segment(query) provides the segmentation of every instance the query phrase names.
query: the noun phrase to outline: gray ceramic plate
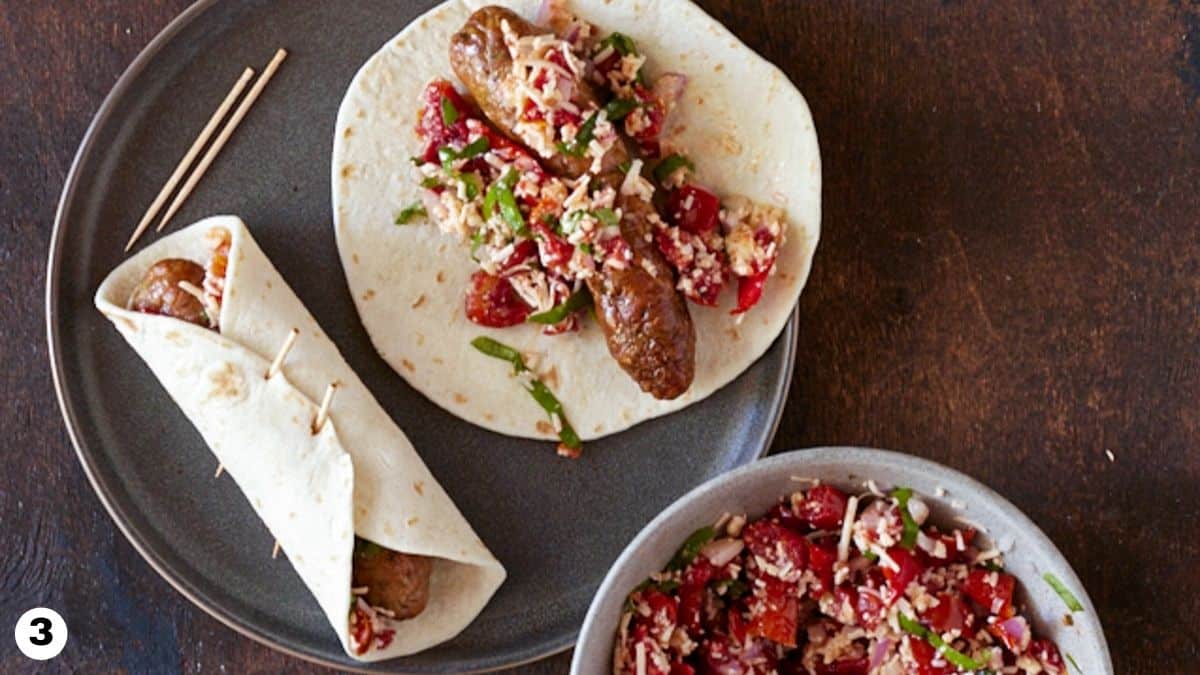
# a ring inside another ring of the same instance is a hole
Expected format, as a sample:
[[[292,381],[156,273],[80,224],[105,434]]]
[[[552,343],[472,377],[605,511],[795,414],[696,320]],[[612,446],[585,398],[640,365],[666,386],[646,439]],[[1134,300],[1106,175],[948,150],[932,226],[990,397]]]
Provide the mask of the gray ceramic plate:
[[[986,527],[993,542],[1006,553],[1006,568],[1019,579],[1020,601],[1025,603],[1036,633],[1055,640],[1063,652],[1071,655],[1086,675],[1112,675],[1113,669],[1105,637],[1091,600],[1066,559],[1037,526],[1000,495],[970,477],[933,462],[897,453],[870,449],[837,447],[795,451],[776,456],[721,476],[689,492],[655,518],[626,548],[603,582],[591,606],[581,632],[572,667],[572,675],[596,675],[610,672],[614,639],[626,594],[651,573],[661,570],[687,536],[700,527],[714,522],[725,512],[759,515],[780,498],[805,485],[794,477],[819,479],[853,493],[862,493],[865,480],[873,479],[883,491],[895,486],[910,486],[931,506],[933,523],[949,522],[956,514]],[[1073,626],[1064,625],[1063,616],[1068,613],[1062,599],[1041,579],[1046,571],[1054,574],[1078,597],[1085,611],[1072,615]],[[943,499],[934,497],[939,486],[947,492]]]
[[[509,579],[481,616],[459,638],[422,654],[378,667],[421,672],[457,672],[495,668],[538,658],[571,646],[594,590],[625,542],[652,517],[691,487],[761,455],[773,436],[791,375],[795,337],[795,320],[766,355],[739,379],[702,404],[592,444],[581,462],[561,461],[549,444],[510,440],[461,423],[412,391],[374,352],[357,316],[339,265],[330,218],[328,165],[338,104],[359,65],[432,2],[294,0],[199,1],[168,27],[131,66],[103,105],[80,150],[64,192],[49,259],[48,318],[50,349],[60,401],[78,454],[99,496],[130,540],[152,566],[192,601],[231,627],[282,650],[332,665],[351,667],[310,595],[285,560],[271,561],[266,531],[230,480],[212,480],[214,461],[201,439],[135,354],[92,306],[92,296],[101,279],[122,260],[121,248],[143,211],[244,66],[263,66],[279,45],[291,49],[290,57],[177,218],[176,227],[214,213],[237,213],[380,401],[412,439],[452,497],[509,571]],[[510,460],[499,465],[479,462],[480,450],[502,445]]]

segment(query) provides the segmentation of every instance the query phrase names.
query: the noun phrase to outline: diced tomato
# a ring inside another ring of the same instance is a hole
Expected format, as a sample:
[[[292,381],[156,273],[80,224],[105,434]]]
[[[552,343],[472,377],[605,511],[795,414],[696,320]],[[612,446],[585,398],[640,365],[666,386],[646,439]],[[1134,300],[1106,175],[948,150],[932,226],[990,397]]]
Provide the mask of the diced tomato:
[[[833,618],[842,623],[848,623],[848,625],[853,625],[859,623],[857,608],[858,602],[858,592],[851,586],[839,586],[833,590],[833,595],[835,607],[832,613]],[[846,622],[843,613],[845,607],[849,607],[851,616],[849,622]]]
[[[386,629],[375,633],[376,647],[381,650],[386,649],[393,642],[396,631],[393,629]]]
[[[799,603],[797,598],[791,594],[792,586],[767,576],[766,587],[755,591],[755,599],[751,606],[751,615],[747,630],[748,635],[765,638],[779,644],[795,648],[799,617]]]
[[[670,193],[667,199],[666,210],[667,216],[673,224],[690,233],[698,235],[717,229],[720,204],[718,197],[705,189],[692,184],[686,184]]]
[[[657,246],[667,260],[677,271],[681,278],[689,279],[691,283],[683,291],[685,296],[691,301],[704,306],[716,306],[726,278],[727,260],[724,251],[714,250],[715,246],[709,244],[704,236],[695,235],[682,229],[660,228],[656,233],[655,239]],[[718,263],[704,269],[698,267],[696,257],[702,251],[711,251]]]
[[[773,520],[794,531],[801,534],[805,534],[812,530],[807,523],[798,517],[793,510],[789,499],[783,499],[770,508],[764,517],[770,520]]]
[[[856,604],[856,609],[860,624],[869,629],[873,629],[883,621],[887,611],[887,606],[883,601],[877,588],[863,586],[857,589]]]
[[[670,675],[696,675],[696,672],[693,666],[682,662],[674,662],[671,667]]]
[[[747,634],[747,628],[746,621],[741,612],[737,607],[731,607],[727,612],[727,633],[737,644],[741,644],[745,642]]]
[[[921,615],[939,635],[952,630],[958,630],[965,637],[969,638],[974,635],[974,615],[968,604],[958,593],[950,592],[937,595],[938,604],[929,609]]]
[[[856,659],[841,659],[830,664],[826,664],[819,662],[816,666],[815,675],[868,675],[870,662],[868,658],[866,656]]]
[[[416,129],[417,134],[427,144],[424,156],[425,161],[437,162],[437,149],[451,142],[464,143],[468,141],[469,134],[466,123],[468,119],[477,117],[476,109],[462,97],[451,83],[445,80],[435,80],[426,87],[422,97],[422,106]],[[457,112],[458,116],[454,123],[447,126],[443,118],[442,109],[443,98],[447,99]]]
[[[568,271],[567,266],[574,254],[574,247],[565,239],[554,232],[545,222],[536,221],[530,226],[536,235],[540,260],[545,268],[561,275],[567,275]]]
[[[807,552],[809,567],[817,578],[818,583],[813,586],[812,592],[815,597],[833,590],[834,576],[834,568],[838,555],[835,541],[810,541]]]
[[[513,250],[505,260],[499,264],[498,268],[501,273],[509,270],[523,263],[536,259],[538,255],[538,247],[536,242],[530,239],[523,239],[515,245]]]
[[[466,316],[473,322],[480,325],[499,328],[513,326],[523,323],[531,313],[531,309],[520,297],[506,278],[491,275],[481,270],[474,273],[465,300]]]
[[[805,500],[795,506],[797,516],[806,521],[815,529],[828,530],[837,530],[841,526],[846,510],[848,499],[847,495],[836,487],[822,484],[810,489],[805,496]]]
[[[1066,672],[1065,663],[1055,643],[1047,639],[1034,639],[1026,652],[1040,663],[1049,675],[1060,675]]]
[[[950,675],[957,672],[956,667],[942,659],[938,659],[937,651],[934,647],[924,640],[912,636],[908,636],[910,648],[913,658],[916,662],[917,668],[916,675]],[[939,660],[939,665],[934,665],[934,660]]]
[[[677,591],[679,600],[678,613],[678,623],[691,633],[699,632],[703,627],[702,623],[704,606],[707,595],[707,586],[717,570],[702,556],[698,556],[696,560],[685,570],[681,586]]]
[[[925,569],[924,564],[911,552],[901,547],[893,547],[887,551],[889,557],[899,565],[900,569],[897,571],[888,566],[883,567],[883,573],[892,592],[888,597],[889,606],[897,601],[904,593],[909,584],[918,579]]]
[[[656,589],[648,588],[641,592],[641,597],[635,602],[642,603],[649,609],[649,616],[643,616],[640,612],[634,615],[637,621],[647,626],[647,634],[660,644],[666,644],[669,640],[677,622],[678,610],[677,600]]]
[[[807,543],[801,535],[777,523],[767,520],[758,520],[744,527],[742,534],[742,538],[752,554],[761,559],[773,568],[770,572],[763,570],[766,575],[777,577],[783,574],[783,580],[795,581],[806,568],[807,560]]]
[[[963,592],[980,606],[986,614],[1003,618],[1007,618],[1012,615],[1012,599],[1016,581],[1014,576],[1001,572],[975,568],[971,570],[962,586]],[[994,585],[988,582],[994,578],[996,583]]]
[[[374,634],[370,616],[360,608],[355,607],[351,615],[350,628],[352,644],[355,648],[356,654],[363,655],[370,649]]]
[[[749,277],[738,277],[738,300],[736,308],[730,312],[733,315],[743,314],[755,306],[761,299],[769,271],[764,271]]]

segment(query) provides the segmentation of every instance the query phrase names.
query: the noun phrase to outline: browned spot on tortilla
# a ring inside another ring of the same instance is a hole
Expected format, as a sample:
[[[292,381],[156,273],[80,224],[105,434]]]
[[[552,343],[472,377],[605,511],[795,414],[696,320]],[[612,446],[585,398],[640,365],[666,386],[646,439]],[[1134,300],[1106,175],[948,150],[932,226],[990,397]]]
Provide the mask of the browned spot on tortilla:
[[[356,116],[360,119],[366,119],[367,115],[366,111],[365,110],[360,108],[357,112]]]
[[[426,296],[424,294],[420,294],[413,302],[411,305],[412,308],[418,308],[423,305],[426,300]]]
[[[437,283],[443,283],[445,280],[445,275],[444,271],[440,270],[437,272],[436,279]]]
[[[352,262],[355,264],[359,264],[360,260],[358,255],[359,254],[356,253],[352,254]]]
[[[364,301],[369,301],[373,299],[376,294],[373,289],[369,289],[363,294],[362,299]]]
[[[423,334],[417,334],[416,338],[416,343],[418,346],[422,346],[424,344],[425,338]]]
[[[725,67],[723,63],[718,63],[714,68],[714,72],[719,72],[723,71]]]
[[[356,509],[358,514],[361,516],[365,516],[367,513],[367,509],[361,506]]]
[[[559,383],[559,377],[556,366],[552,366],[549,370],[543,374],[543,380],[552,389],[557,387]]]
[[[483,416],[487,421],[494,421],[495,417],[495,415],[489,412],[485,412]]]
[[[632,416],[632,412],[628,409],[624,409],[621,413],[623,420],[627,421],[631,420]]]
[[[226,362],[219,368],[209,373],[209,380],[213,384],[205,399],[221,398],[237,399],[244,395],[243,388],[244,380],[234,364]]]
[[[343,133],[345,138],[349,138],[353,136],[354,132],[352,127],[346,127],[346,128]]]
[[[401,362],[403,367],[410,372],[415,372],[415,367],[413,363],[406,359],[402,359]]]
[[[164,337],[169,341],[180,346],[186,346],[189,342],[182,334],[177,331],[172,330],[167,332]]]
[[[415,481],[413,484],[413,488],[415,492],[419,495],[424,496],[424,485],[423,481]]]
[[[552,434],[555,430],[553,426],[548,422],[544,420],[539,420],[536,424],[536,428],[539,433],[546,434]]]
[[[355,172],[354,166],[348,164],[343,167],[341,172],[342,178],[348,178],[352,177]]]
[[[700,106],[704,105],[704,101],[705,101],[704,97],[700,96],[702,97],[697,97],[696,102],[698,106]]]
[[[435,357],[432,360],[434,364],[440,365],[444,365],[445,363],[443,359],[439,357]]]
[[[603,425],[598,424],[594,427],[594,431],[595,433],[599,433],[603,432]]]
[[[735,328],[731,328],[726,331],[727,333],[733,341],[739,341],[741,338],[739,331]]]
[[[314,499],[317,504],[319,504],[323,503],[323,497],[320,493],[316,494]]]
[[[292,423],[299,425],[301,422],[298,416],[293,416],[291,419]]]
[[[406,521],[406,525],[410,527],[412,527],[416,525],[419,521],[420,520],[416,517],[411,517]]]
[[[383,530],[385,534],[394,535],[395,531],[390,522],[385,523]]]
[[[271,289],[274,287],[273,286],[272,282],[266,280],[265,285],[267,289]]]
[[[456,392],[453,396],[454,401],[459,404],[465,404],[468,402],[468,398],[464,395]]]

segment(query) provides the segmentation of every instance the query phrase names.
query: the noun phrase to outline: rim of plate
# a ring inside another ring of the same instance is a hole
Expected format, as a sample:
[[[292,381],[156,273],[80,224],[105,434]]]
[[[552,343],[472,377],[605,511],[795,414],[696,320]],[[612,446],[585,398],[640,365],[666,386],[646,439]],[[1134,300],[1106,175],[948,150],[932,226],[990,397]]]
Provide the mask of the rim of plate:
[[[165,26],[138,54],[118,79],[99,107],[84,134],[67,175],[55,215],[48,255],[45,306],[46,326],[52,379],[56,397],[72,446],[93,491],[119,530],[146,563],[175,590],[208,615],[232,630],[269,648],[310,663],[357,673],[373,673],[378,671],[330,660],[283,645],[207,599],[204,592],[188,583],[183,574],[161,559],[129,526],[131,518],[122,507],[111,498],[112,487],[98,476],[92,456],[78,431],[78,414],[67,397],[61,352],[62,346],[54,323],[58,313],[58,275],[64,246],[65,214],[75,198],[81,165],[93,154],[96,133],[112,116],[115,107],[163,48],[188,26],[220,0],[196,0]],[[784,372],[771,396],[775,408],[770,427],[764,429],[756,459],[764,456],[772,444],[782,420],[795,365],[800,311],[798,303],[777,341],[784,341]],[[581,631],[581,626],[538,654],[462,673],[484,673],[533,663],[562,653],[575,646]],[[756,464],[753,460],[742,468]]]

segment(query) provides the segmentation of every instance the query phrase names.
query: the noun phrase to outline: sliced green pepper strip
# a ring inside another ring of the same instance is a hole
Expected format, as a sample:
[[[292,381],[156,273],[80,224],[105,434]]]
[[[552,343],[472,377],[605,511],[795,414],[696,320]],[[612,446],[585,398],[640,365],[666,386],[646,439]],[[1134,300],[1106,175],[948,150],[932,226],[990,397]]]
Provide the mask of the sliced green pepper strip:
[[[570,145],[560,142],[557,144],[557,148],[564,153],[576,157],[580,157],[584,156],[588,146],[593,139],[595,127],[598,121],[599,111],[595,111],[586,119],[580,127],[575,137]]]
[[[1070,653],[1065,653],[1066,657],[1069,662],[1075,669],[1080,675],[1084,675],[1082,670],[1074,658]]]
[[[453,125],[459,119],[459,114],[457,109],[448,97],[442,96],[440,103],[441,114],[444,125],[448,127]]]
[[[558,434],[561,443],[570,449],[578,449],[582,447],[582,442],[564,415],[562,405],[554,395],[540,380],[533,379],[528,390],[535,400],[551,417],[556,418],[561,427]]]
[[[504,344],[485,336],[480,336],[471,341],[472,346],[482,353],[492,357],[510,362],[514,367],[514,372],[519,373],[527,370],[522,357],[518,351]]]
[[[1070,611],[1075,612],[1084,612],[1084,607],[1074,595],[1054,574],[1048,572],[1043,575],[1043,579],[1048,583],[1064,602]]]
[[[538,404],[550,415],[557,418],[560,428],[558,435],[562,444],[571,449],[578,449],[582,447],[582,442],[566,418],[561,404],[552,392],[540,380],[532,379],[528,391]],[[480,336],[471,341],[472,346],[483,354],[509,362],[514,366],[514,373],[520,373],[528,370],[519,352],[515,349],[485,336]]]
[[[466,146],[459,152],[448,146],[444,146],[438,149],[438,156],[444,167],[449,171],[453,161],[461,159],[468,159],[476,157],[486,152],[490,149],[490,142],[486,136],[481,136]]]
[[[419,203],[413,203],[401,210],[395,221],[395,225],[404,225],[409,223],[414,217],[424,217],[428,215],[426,209]]]
[[[656,179],[659,183],[663,183],[674,173],[683,166],[694,172],[695,167],[692,161],[683,155],[677,153],[669,156],[662,160],[654,169],[653,174]]]
[[[561,322],[577,311],[586,307],[591,303],[592,297],[586,287],[574,293],[562,303],[546,311],[528,317],[528,321],[545,325],[554,325]]]
[[[909,488],[898,488],[893,491],[891,496],[897,500],[899,510],[904,527],[901,544],[905,549],[912,550],[915,546],[920,528],[908,510],[908,502],[912,495],[912,490]]]
[[[904,614],[900,613],[897,618],[902,629],[909,633],[926,641],[941,653],[946,660],[964,670],[977,671],[983,669],[983,665],[947,644],[937,633],[928,629],[920,623]]]
[[[625,34],[618,32],[614,32],[599,43],[601,51],[602,49],[610,46],[623,56],[627,56],[631,54],[638,54],[635,41]]]
[[[692,533],[685,541],[669,564],[668,569],[676,570],[684,568],[694,560],[702,547],[713,539],[716,533],[712,526],[705,526]]]
[[[618,121],[622,119],[638,107],[638,102],[628,99],[614,99],[605,106],[606,117],[611,121]]]
[[[601,208],[594,211],[593,214],[600,222],[606,226],[618,226],[621,221],[614,210],[609,208]]]
[[[494,183],[488,188],[483,205],[483,214],[485,219],[489,219],[494,215],[500,192],[504,190],[511,191],[517,181],[518,177],[515,170],[510,169],[500,180]]]

